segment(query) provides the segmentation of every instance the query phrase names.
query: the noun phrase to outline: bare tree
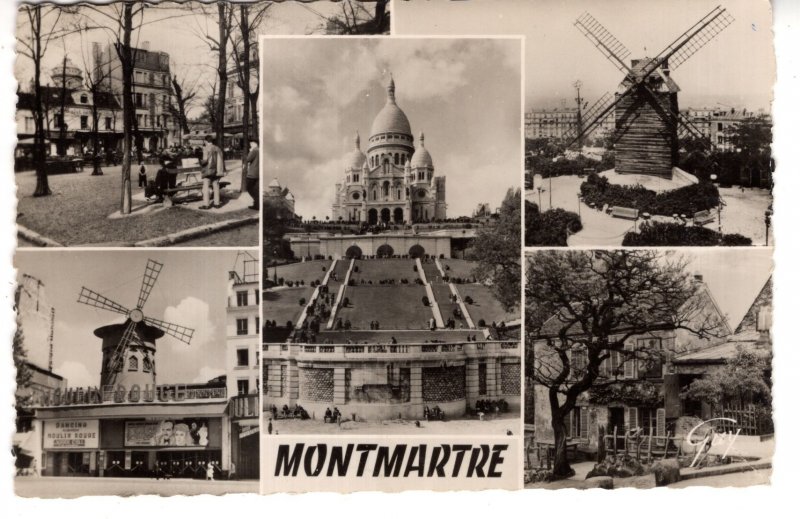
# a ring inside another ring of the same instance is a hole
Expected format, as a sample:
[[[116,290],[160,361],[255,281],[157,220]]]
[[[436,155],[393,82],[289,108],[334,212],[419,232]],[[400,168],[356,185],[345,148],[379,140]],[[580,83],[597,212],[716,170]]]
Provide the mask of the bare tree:
[[[530,334],[526,361],[534,382],[546,388],[555,447],[553,474],[555,478],[569,477],[572,473],[567,458],[567,434],[565,419],[576,406],[579,396],[590,390],[619,383],[621,376],[636,363],[650,364],[661,361],[671,353],[646,343],[641,349],[633,340],[638,336],[685,330],[689,335],[704,339],[722,336],[730,332],[722,317],[711,311],[708,293],[687,272],[685,260],[655,250],[557,251],[537,251],[529,257],[526,291],[526,328]]]
[[[237,76],[237,85],[241,90],[243,97],[242,133],[244,141],[242,152],[242,167],[240,192],[245,191],[246,163],[248,152],[248,146],[247,142],[251,135],[251,131],[257,131],[258,127],[257,100],[259,91],[258,70],[257,61],[253,64],[252,55],[252,50],[256,44],[255,38],[257,29],[265,17],[268,10],[273,4],[265,3],[266,4],[253,6],[245,4],[239,5],[239,16],[236,20],[236,26],[239,32],[238,38],[231,36],[231,42],[233,53],[233,60]],[[256,8],[251,11],[252,6]]]
[[[29,31],[23,31],[21,27],[17,27],[17,35],[18,49],[20,54],[32,60],[34,66],[33,89],[34,105],[32,110],[35,130],[34,135],[33,160],[37,181],[33,196],[37,197],[51,195],[46,169],[45,134],[44,114],[42,98],[41,71],[42,59],[46,53],[48,47],[52,40],[61,36],[57,28],[61,15],[65,12],[63,6],[55,5],[44,6],[37,4],[35,5],[22,5],[19,9],[25,13],[29,27]]]
[[[189,83],[186,77],[180,78],[175,73],[171,80],[175,102],[168,105],[168,110],[178,123],[179,131],[179,139],[182,144],[183,140],[183,133],[189,133],[188,118],[187,112],[197,95],[196,83]]]
[[[384,34],[390,31],[390,15],[387,10],[388,0],[373,0],[369,1],[353,0],[344,0],[339,3],[339,11],[334,16],[326,16],[311,8],[306,8],[323,18],[325,24],[323,30],[328,34],[350,35],[371,34]],[[374,11],[370,11],[365,5],[375,3]],[[309,3],[309,0],[300,0],[304,3]]]

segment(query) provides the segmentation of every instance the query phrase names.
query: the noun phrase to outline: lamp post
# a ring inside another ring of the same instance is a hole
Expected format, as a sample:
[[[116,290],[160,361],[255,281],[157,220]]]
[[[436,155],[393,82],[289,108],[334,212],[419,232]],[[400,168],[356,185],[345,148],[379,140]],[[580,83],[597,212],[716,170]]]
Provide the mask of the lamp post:
[[[771,223],[771,219],[772,211],[768,209],[765,212],[765,229],[766,233],[765,240],[765,246],[769,246],[769,231]]]
[[[721,221],[721,210],[723,202],[722,198],[720,195],[718,198],[718,207],[717,205],[718,213],[718,230],[719,234],[722,234]],[[710,177],[712,183],[716,185],[717,175],[713,173]]]

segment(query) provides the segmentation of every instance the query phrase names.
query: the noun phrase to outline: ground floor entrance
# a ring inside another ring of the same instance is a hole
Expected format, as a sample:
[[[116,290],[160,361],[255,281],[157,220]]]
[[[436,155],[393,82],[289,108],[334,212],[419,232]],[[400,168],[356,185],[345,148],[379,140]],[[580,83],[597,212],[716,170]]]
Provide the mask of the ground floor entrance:
[[[75,476],[124,477],[146,477],[205,478],[208,464],[212,463],[215,467],[214,479],[225,479],[229,475],[221,469],[221,450],[212,449],[210,450],[119,450],[100,451],[46,452],[46,467],[43,475],[64,477]]]

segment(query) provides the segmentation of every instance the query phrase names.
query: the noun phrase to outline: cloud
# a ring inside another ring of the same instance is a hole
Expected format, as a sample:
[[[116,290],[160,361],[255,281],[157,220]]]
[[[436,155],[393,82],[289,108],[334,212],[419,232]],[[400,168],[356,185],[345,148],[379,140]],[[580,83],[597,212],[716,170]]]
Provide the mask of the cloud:
[[[164,320],[168,322],[194,329],[194,333],[190,347],[195,350],[199,350],[213,338],[215,331],[214,320],[211,319],[209,306],[206,302],[194,297],[189,296],[181,300],[177,306],[168,306],[164,312]],[[186,354],[188,350],[186,345],[166,334],[161,341],[167,341],[174,353]]]
[[[192,383],[205,383],[221,375],[225,374],[225,370],[218,368],[213,368],[209,366],[203,366],[199,371],[197,376],[192,380]]]
[[[99,384],[99,374],[92,375],[83,363],[71,361],[64,362],[55,369],[55,372],[65,378],[69,387],[78,387],[95,386]]]

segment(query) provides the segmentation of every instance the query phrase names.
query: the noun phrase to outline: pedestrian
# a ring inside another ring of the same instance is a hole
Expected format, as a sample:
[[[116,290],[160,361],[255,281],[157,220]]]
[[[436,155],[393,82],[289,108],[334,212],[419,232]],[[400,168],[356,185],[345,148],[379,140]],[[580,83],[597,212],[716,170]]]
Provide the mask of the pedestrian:
[[[254,203],[248,208],[255,210],[260,210],[259,168],[259,153],[258,142],[256,138],[251,137],[249,140],[250,150],[247,156],[246,165],[247,169],[246,174],[246,188]]]
[[[231,480],[235,480],[236,478],[236,466],[235,464],[232,460],[230,464],[230,469],[228,475],[228,479]]]
[[[213,462],[209,462],[207,465],[206,470],[206,480],[209,481],[213,481],[214,479],[214,467]]]
[[[273,431],[273,427],[272,418],[270,418],[269,417],[267,431],[268,429],[268,434],[271,435]]]
[[[139,172],[138,177],[138,186],[141,188],[145,188],[147,185],[147,181],[146,168],[143,162],[140,162]]]
[[[205,210],[213,207],[220,208],[219,180],[224,174],[224,157],[222,152],[219,147],[214,144],[212,135],[206,135],[205,139],[206,143],[203,152],[203,157],[201,164],[204,169],[202,175],[202,182],[203,204],[199,208]],[[211,191],[213,188],[213,204],[211,200]]]

